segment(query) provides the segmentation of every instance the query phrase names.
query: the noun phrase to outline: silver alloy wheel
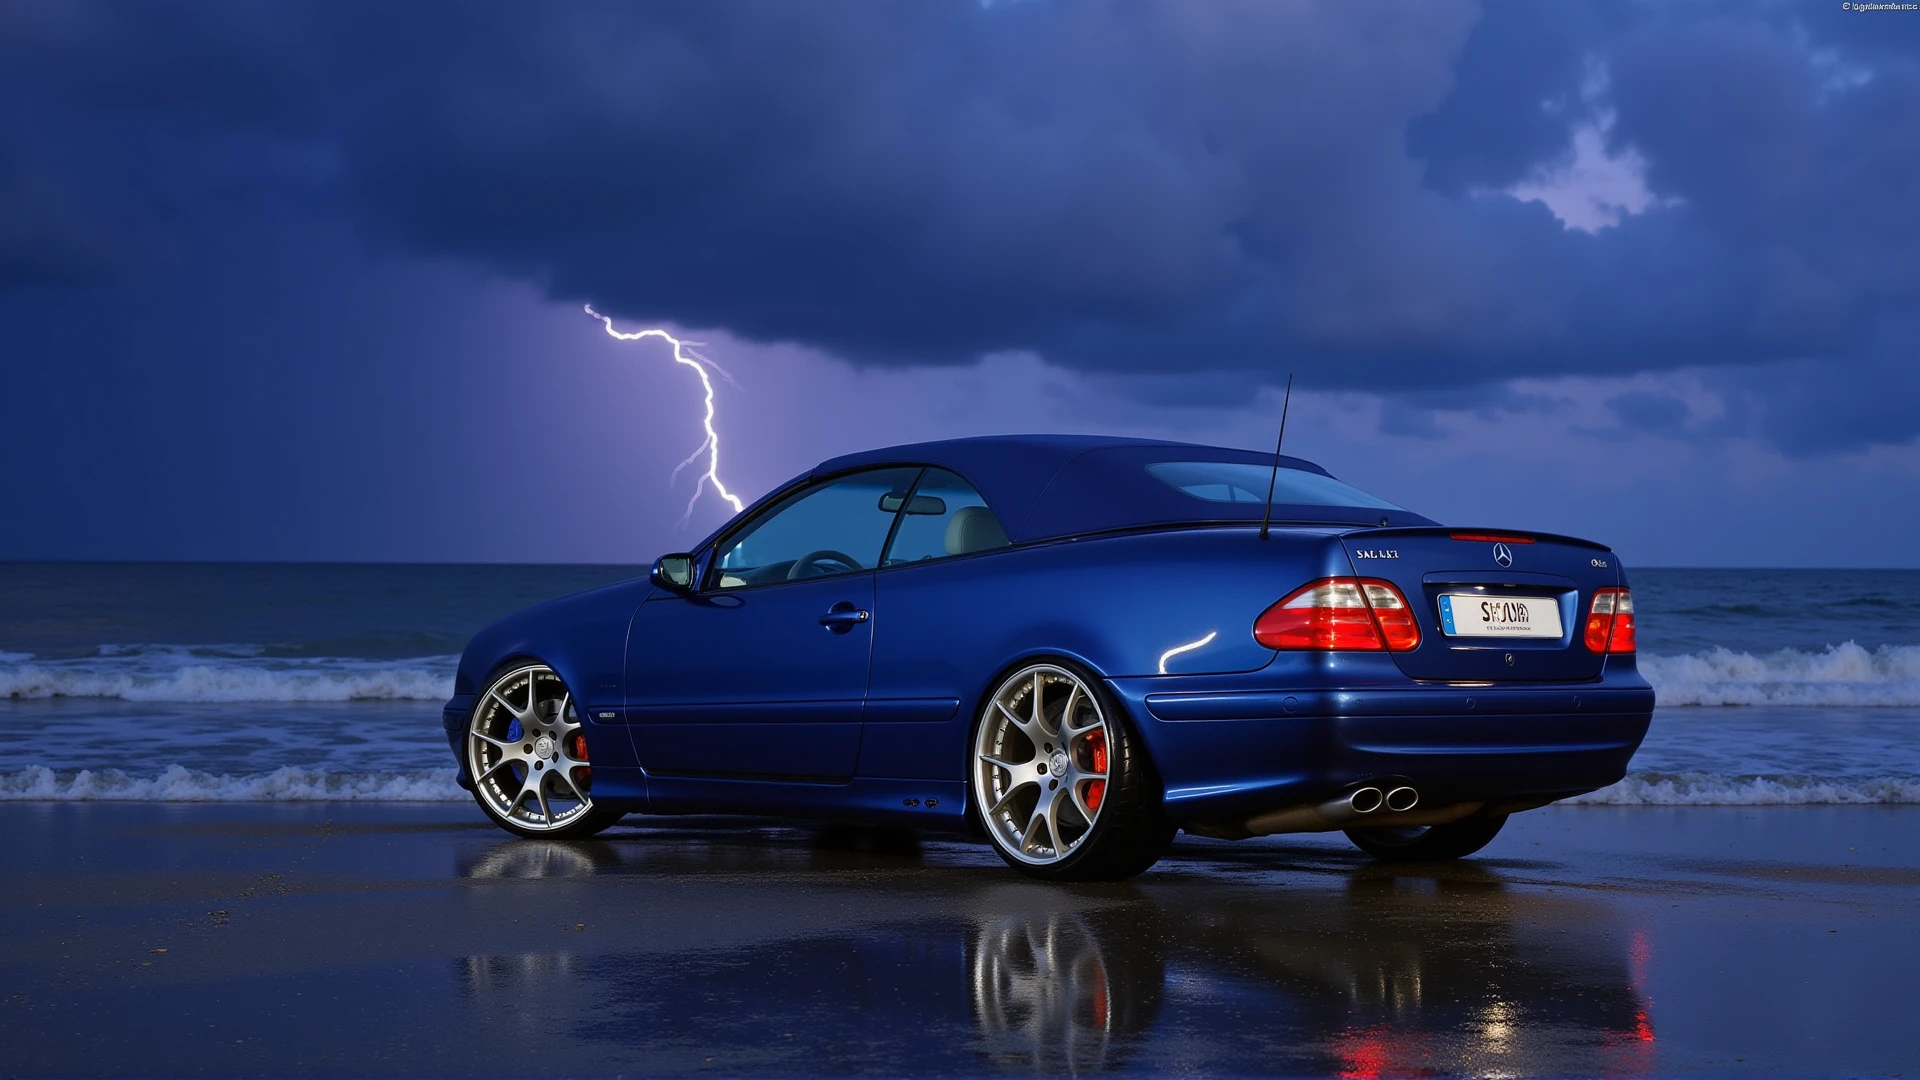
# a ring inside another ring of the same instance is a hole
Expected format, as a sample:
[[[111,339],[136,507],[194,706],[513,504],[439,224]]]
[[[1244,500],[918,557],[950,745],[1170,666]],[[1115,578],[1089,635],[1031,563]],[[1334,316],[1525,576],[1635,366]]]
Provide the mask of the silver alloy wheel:
[[[1075,673],[1055,665],[1035,663],[1008,676],[991,695],[976,737],[972,793],[995,844],[1018,860],[1036,865],[1054,864],[1072,854],[1091,833],[1108,792],[1110,733],[1097,697]]]
[[[467,765],[478,795],[494,816],[528,832],[556,831],[591,811],[590,776],[580,721],[563,682],[549,666],[534,664],[513,669],[497,677],[477,701],[468,729]]]

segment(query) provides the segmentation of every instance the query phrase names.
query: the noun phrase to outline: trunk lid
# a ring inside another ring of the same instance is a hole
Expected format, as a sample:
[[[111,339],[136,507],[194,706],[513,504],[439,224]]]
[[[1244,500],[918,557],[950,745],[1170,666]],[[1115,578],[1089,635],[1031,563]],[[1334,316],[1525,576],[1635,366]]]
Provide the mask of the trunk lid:
[[[1422,635],[1416,649],[1390,654],[1403,673],[1414,679],[1477,682],[1593,680],[1601,675],[1605,657],[1588,649],[1583,640],[1584,625],[1595,589],[1620,584],[1618,560],[1606,546],[1574,538],[1521,530],[1417,527],[1372,529],[1345,534],[1342,540],[1357,576],[1387,580],[1399,588],[1414,611]],[[1532,616],[1531,633],[1540,634],[1552,628],[1546,618],[1557,611],[1560,633],[1556,636],[1475,636],[1468,633],[1480,621],[1484,605]],[[1536,603],[1515,605],[1517,599]]]

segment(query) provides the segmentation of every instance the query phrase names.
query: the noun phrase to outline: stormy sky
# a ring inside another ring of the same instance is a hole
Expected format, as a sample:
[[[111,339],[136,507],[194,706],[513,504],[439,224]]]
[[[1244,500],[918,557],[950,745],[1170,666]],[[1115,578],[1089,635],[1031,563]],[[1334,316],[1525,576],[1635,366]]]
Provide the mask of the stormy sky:
[[[0,558],[640,561],[695,541],[728,512],[709,495],[681,527],[691,473],[669,473],[701,441],[699,385],[657,345],[611,341],[580,307],[689,333],[733,378],[715,378],[723,479],[749,497],[838,452],[921,438],[1014,431],[1096,431],[1270,448],[1285,374],[1298,373],[1287,446],[1350,481],[1443,521],[1571,532],[1614,544],[1630,565],[1920,566],[1920,12],[1853,11],[1835,3],[1104,3],[1033,0],[635,3],[15,3],[0,8]]]

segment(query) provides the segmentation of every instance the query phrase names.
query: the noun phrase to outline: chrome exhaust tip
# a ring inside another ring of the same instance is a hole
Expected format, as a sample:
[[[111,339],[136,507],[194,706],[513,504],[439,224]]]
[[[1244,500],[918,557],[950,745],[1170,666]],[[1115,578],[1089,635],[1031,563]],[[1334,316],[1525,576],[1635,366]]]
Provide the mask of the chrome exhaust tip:
[[[1381,806],[1383,801],[1383,795],[1379,787],[1367,786],[1355,790],[1348,798],[1348,805],[1355,813],[1364,814],[1373,812]]]
[[[1384,798],[1384,803],[1389,810],[1398,812],[1410,810],[1416,806],[1419,800],[1419,793],[1410,786],[1398,786],[1387,792]]]

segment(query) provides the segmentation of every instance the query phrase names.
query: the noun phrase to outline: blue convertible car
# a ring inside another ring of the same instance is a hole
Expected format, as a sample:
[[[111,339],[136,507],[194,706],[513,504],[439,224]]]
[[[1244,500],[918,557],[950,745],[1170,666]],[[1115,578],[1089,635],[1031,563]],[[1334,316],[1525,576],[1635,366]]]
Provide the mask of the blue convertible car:
[[[1348,486],[1305,460],[1238,450],[1113,438],[1019,435],[891,447],[829,460],[750,506],[691,552],[661,557],[648,577],[552,601],[513,614],[474,636],[443,718],[465,785],[492,821],[522,836],[586,837],[631,812],[780,814],[980,829],[1011,866],[1044,878],[1115,879],[1144,871],[1180,831],[1220,838],[1338,829],[1382,859],[1459,858],[1491,841],[1509,815],[1618,781],[1647,730],[1655,697],[1636,669],[1632,596],[1613,552],[1588,541],[1533,532],[1446,527]]]

